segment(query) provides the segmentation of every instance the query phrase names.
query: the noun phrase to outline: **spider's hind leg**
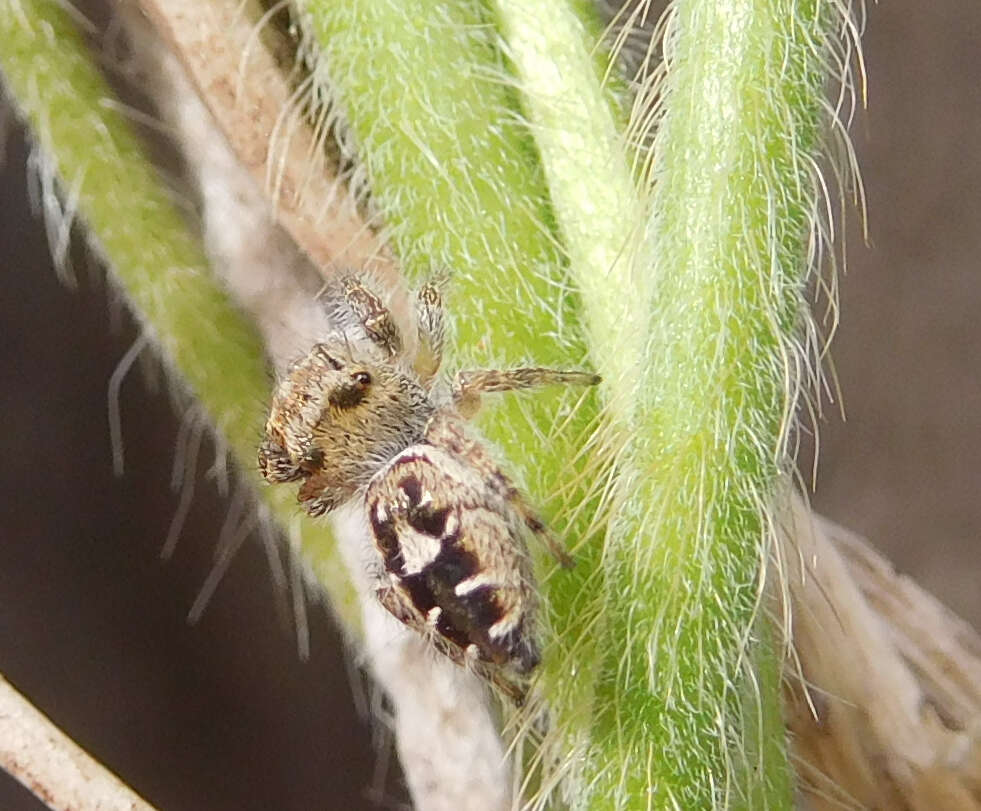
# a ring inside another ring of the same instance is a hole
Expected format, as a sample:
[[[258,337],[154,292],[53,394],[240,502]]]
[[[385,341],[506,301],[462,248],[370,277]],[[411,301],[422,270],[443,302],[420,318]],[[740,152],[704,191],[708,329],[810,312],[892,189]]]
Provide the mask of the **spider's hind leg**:
[[[546,547],[552,555],[563,568],[570,569],[576,565],[574,559],[569,553],[561,542],[551,532],[547,526],[524,498],[520,491],[515,488],[510,500],[528,528]]]
[[[440,418],[434,418],[427,427],[426,440],[463,459],[482,476],[488,488],[506,500],[517,513],[523,523],[546,547],[563,568],[571,568],[576,564],[562,543],[553,535],[522,492],[494,460],[483,445],[467,434],[464,422],[454,415],[445,414]],[[575,372],[564,374],[595,378],[598,376]],[[521,371],[539,371],[535,370],[516,370]]]
[[[527,685],[524,680],[509,672],[507,668],[481,661],[476,654],[476,647],[472,645],[465,649],[460,648],[444,640],[434,629],[434,623],[420,612],[399,590],[387,584],[381,584],[376,587],[376,596],[383,607],[399,621],[428,640],[434,648],[462,668],[472,671],[487,682],[492,684],[518,707],[523,705],[527,696]]]

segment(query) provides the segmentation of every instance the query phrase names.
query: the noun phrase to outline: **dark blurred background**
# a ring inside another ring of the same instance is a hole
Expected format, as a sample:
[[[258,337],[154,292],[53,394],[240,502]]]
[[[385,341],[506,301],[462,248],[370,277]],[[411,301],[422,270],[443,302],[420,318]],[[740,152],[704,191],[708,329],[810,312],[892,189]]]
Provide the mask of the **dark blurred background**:
[[[178,500],[169,483],[178,424],[166,393],[149,391],[138,371],[127,378],[120,397],[126,452],[126,475],[114,477],[106,416],[107,381],[137,334],[127,315],[113,316],[113,296],[83,250],[76,251],[77,290],[57,281],[41,222],[27,210],[24,133],[14,127],[0,174],[0,244],[5,284],[0,295],[0,449],[0,670],[73,737],[163,811],[397,807],[405,795],[387,743],[377,742],[362,710],[364,689],[324,608],[310,606],[310,661],[299,661],[293,628],[277,607],[277,598],[259,540],[247,542],[197,625],[186,623],[188,611],[211,568],[214,545],[228,509],[210,481],[199,481],[190,515],[173,558],[163,563],[159,554]],[[869,111],[859,113],[852,130],[868,193],[870,244],[864,245],[856,216],[847,222],[848,267],[841,279],[841,324],[832,352],[848,421],[831,405],[821,426],[818,486],[811,500],[819,511],[870,538],[889,558],[976,626],[981,625],[979,565],[981,430],[981,153],[981,6],[973,3],[892,1],[870,9],[864,46],[869,78]],[[0,774],[0,809],[40,809],[39,803]]]

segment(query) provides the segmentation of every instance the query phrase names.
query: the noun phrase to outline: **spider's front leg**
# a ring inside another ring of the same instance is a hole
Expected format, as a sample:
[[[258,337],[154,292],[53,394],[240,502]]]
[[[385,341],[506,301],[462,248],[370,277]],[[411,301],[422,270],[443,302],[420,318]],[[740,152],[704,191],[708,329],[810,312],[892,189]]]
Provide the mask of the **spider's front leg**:
[[[597,385],[601,380],[600,376],[592,373],[532,367],[503,370],[475,370],[458,372],[453,385],[452,394],[454,404],[461,415],[468,418],[476,414],[480,406],[480,395],[489,392],[503,392],[536,388],[551,385],[577,385],[588,386]]]
[[[351,312],[361,325],[370,340],[385,351],[391,357],[397,356],[402,351],[402,338],[396,323],[390,311],[376,294],[370,290],[355,276],[346,276],[341,281],[344,297]]]

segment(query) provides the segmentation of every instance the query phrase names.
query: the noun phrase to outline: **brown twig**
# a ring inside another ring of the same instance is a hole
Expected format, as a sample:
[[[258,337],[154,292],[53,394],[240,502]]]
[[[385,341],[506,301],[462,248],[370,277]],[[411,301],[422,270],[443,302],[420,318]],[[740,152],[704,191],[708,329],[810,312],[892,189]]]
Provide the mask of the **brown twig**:
[[[267,193],[277,221],[318,267],[371,265],[376,271],[390,271],[393,260],[369,223],[363,219],[325,161],[321,145],[295,100],[296,92],[273,53],[266,46],[258,28],[262,17],[258,3],[238,0],[139,0],[139,5],[180,60],[242,166]]]

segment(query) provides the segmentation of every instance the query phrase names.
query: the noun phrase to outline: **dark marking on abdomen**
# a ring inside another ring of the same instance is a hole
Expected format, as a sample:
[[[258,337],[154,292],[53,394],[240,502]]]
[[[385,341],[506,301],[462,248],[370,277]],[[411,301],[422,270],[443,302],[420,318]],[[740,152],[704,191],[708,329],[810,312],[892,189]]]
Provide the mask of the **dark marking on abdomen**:
[[[398,486],[407,495],[410,506],[417,506],[422,497],[422,489],[421,484],[415,475],[406,475],[400,479]],[[400,464],[407,462],[409,460],[400,460]]]
[[[436,625],[436,629],[439,634],[462,649],[466,649],[468,645],[475,642],[465,628],[458,627],[454,622],[452,616],[444,610],[437,621]]]
[[[447,587],[451,590],[462,581],[476,574],[479,570],[479,562],[473,554],[451,543],[444,543],[442,550],[436,557],[422,572],[432,579],[432,581]]]
[[[402,577],[399,582],[408,594],[413,604],[424,617],[429,611],[437,605],[436,598],[425,576],[421,573]]]
[[[498,599],[499,586],[485,585],[457,598],[461,601],[473,625],[486,629],[503,618],[505,612]]]
[[[421,507],[410,508],[407,518],[410,525],[417,531],[431,536],[435,538],[442,538],[445,531],[449,508],[435,509],[429,505]]]

